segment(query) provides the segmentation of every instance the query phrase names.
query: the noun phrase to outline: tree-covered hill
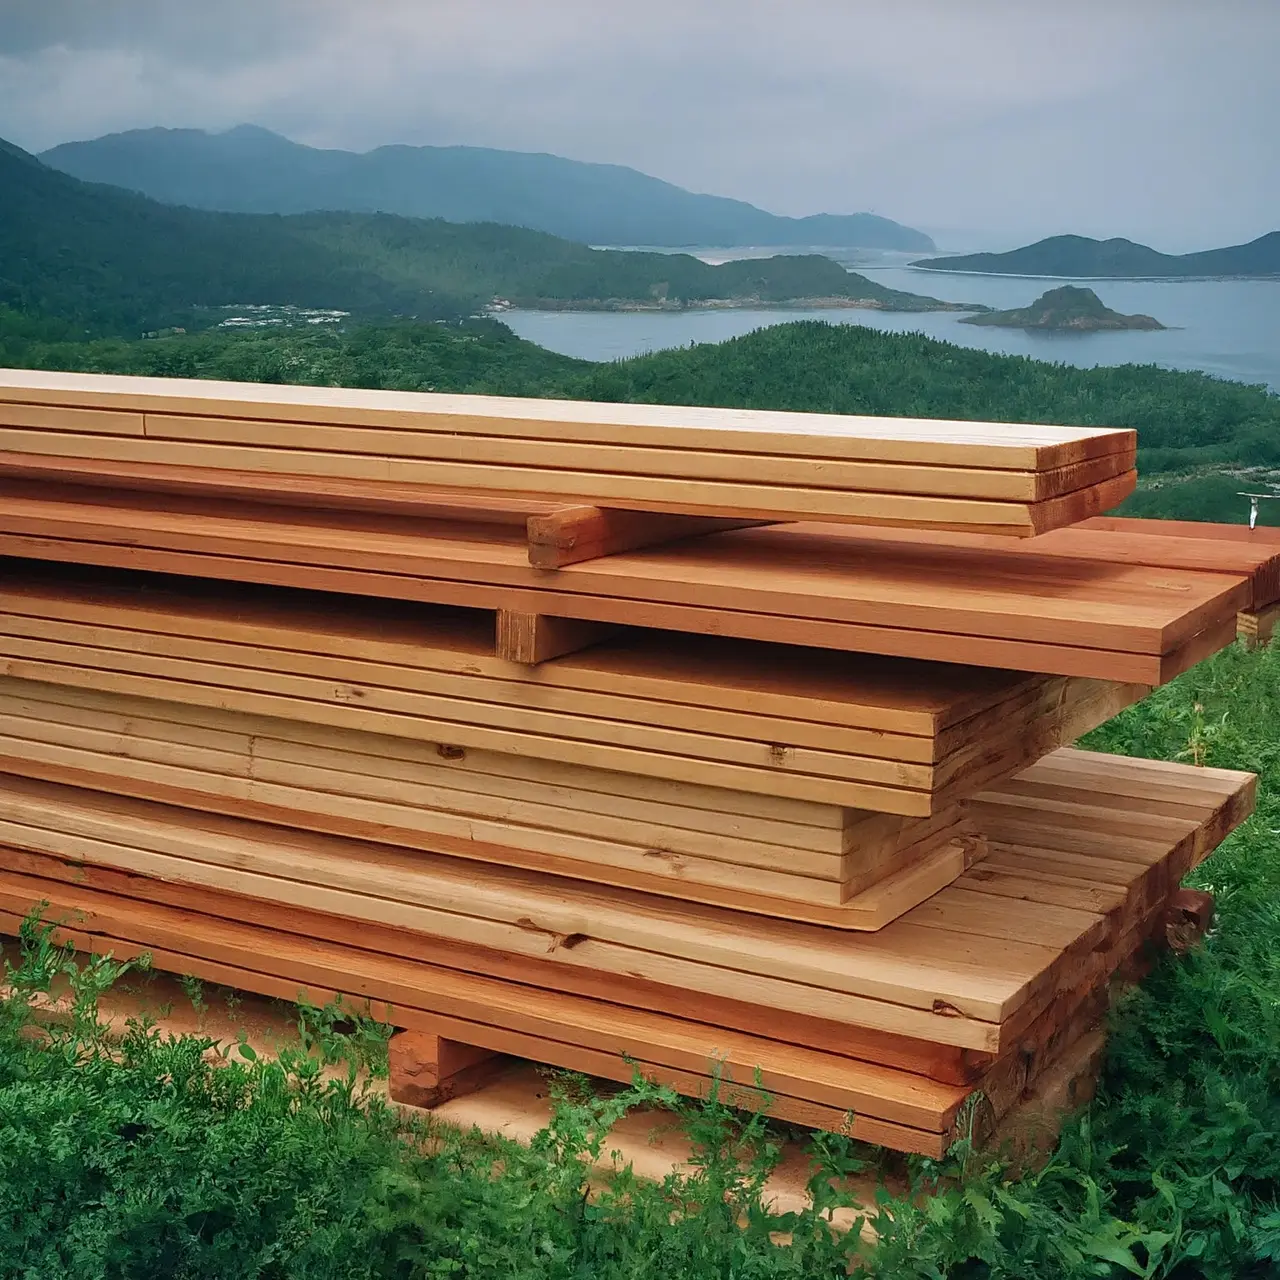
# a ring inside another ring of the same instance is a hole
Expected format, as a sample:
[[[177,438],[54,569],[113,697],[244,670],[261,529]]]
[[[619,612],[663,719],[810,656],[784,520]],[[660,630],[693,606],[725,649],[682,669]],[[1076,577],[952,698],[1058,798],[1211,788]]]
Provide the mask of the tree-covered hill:
[[[556,156],[471,147],[385,146],[366,153],[310,148],[258,127],[242,126],[214,135],[198,129],[141,129],[58,146],[41,155],[48,164],[82,179],[125,187],[167,202],[223,211],[285,214],[324,210],[389,213],[457,222],[491,222],[526,227],[590,244],[671,246],[742,245],[858,247],[930,252],[934,245],[927,235],[877,215],[862,213],[795,218],[776,216],[742,201],[695,193],[619,165],[589,164]]]
[[[817,253],[734,260],[713,266],[687,254],[603,250],[518,227],[407,218],[384,214],[314,214],[298,215],[281,220],[299,234],[368,269],[405,282],[420,283],[450,294],[497,298],[520,307],[621,309],[695,306],[712,304],[855,303],[899,311],[982,310],[986,308],[944,302],[918,294],[889,289]]]
[[[1280,231],[1274,231],[1245,244],[1180,255],[1169,255],[1120,237],[1103,241],[1075,235],[1056,236],[1004,253],[987,253],[933,258],[919,261],[912,265],[927,270],[1072,278],[1151,278],[1280,277]]]
[[[435,298],[419,285],[408,285],[350,264],[332,250],[295,232],[282,219],[215,214],[167,206],[115,188],[83,183],[45,166],[19,149],[6,145],[0,155],[0,303],[25,312],[62,319],[89,333],[134,333],[167,325],[197,323],[196,308],[255,302],[341,309],[357,313],[412,314],[426,318],[459,315],[467,307],[463,300]]]
[[[1107,307],[1092,289],[1069,284],[1047,291],[1025,307],[989,312],[964,318],[961,322],[985,326],[1089,332],[1115,330],[1159,330],[1166,327],[1151,316],[1143,314],[1125,315]]]

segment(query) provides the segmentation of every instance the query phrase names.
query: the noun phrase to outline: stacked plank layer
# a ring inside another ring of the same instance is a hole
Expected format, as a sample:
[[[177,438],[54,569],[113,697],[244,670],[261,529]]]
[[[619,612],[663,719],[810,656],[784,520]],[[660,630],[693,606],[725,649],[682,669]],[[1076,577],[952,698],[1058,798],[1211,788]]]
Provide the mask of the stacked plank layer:
[[[0,452],[102,463],[194,467],[339,482],[378,482],[590,503],[629,509],[739,518],[788,519],[806,518],[971,525],[1007,534],[1034,534],[1100,513],[1133,490],[1136,435],[1130,431],[881,419],[827,415],[294,388],[0,371]]]
[[[1230,640],[1242,614],[1280,598],[1280,550],[1234,536],[1074,522],[1107,509],[1132,488],[1133,433],[0,373],[0,762],[0,928],[10,932],[39,903],[78,944],[155,957],[160,966],[272,995],[355,1000],[433,1050],[430,1071],[442,1090],[504,1053],[623,1080],[635,1067],[692,1094],[723,1076],[733,1099],[752,1105],[756,1075],[780,1117],[940,1156],[975,1088],[988,1130],[1044,1072],[1093,1043],[1112,979],[1159,932],[1177,882],[1250,812],[1251,776],[1095,756],[1063,746]]]
[[[1232,640],[1237,612],[1251,599],[1247,576],[1122,563],[923,548],[908,541],[853,544],[833,538],[829,526],[800,525],[737,530],[581,563],[550,573],[529,566],[527,537],[519,527],[325,509],[319,511],[165,495],[148,495],[16,481],[0,487],[0,549],[13,556],[481,609],[500,610],[998,668],[1152,684],[1168,681]]]
[[[0,922],[10,929],[37,902],[64,911],[72,937],[127,955],[155,947],[163,966],[271,994],[367,999],[394,1023],[464,1043],[629,1080],[632,1058],[650,1074],[692,1093],[709,1085],[715,1063],[734,1097],[751,1104],[757,1068],[776,1115],[935,1156],[946,1148],[963,1101],[979,1086],[994,1120],[1103,1008],[1105,981],[1141,944],[1174,884],[1247,814],[1252,777],[1203,769],[1188,786],[1187,770],[1061,751],[980,800],[995,847],[989,861],[879,933],[854,936],[625,894],[557,891],[546,878],[511,872],[459,873],[451,861],[416,858],[357,842],[302,836],[271,827],[13,778],[0,779],[0,839],[8,844],[0,886]]]

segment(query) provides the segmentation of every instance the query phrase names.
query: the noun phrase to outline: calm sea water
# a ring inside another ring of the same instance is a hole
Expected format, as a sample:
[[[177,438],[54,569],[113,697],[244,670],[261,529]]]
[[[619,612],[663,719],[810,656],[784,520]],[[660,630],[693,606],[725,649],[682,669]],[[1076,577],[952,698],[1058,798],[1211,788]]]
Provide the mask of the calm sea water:
[[[557,352],[594,361],[608,361],[659,349],[722,341],[763,327],[804,319],[858,324],[893,332],[918,332],[969,347],[1085,366],[1150,363],[1173,369],[1201,370],[1213,375],[1280,389],[1280,281],[1087,281],[1106,305],[1120,312],[1150,314],[1170,328],[1155,332],[1069,333],[980,328],[962,324],[958,313],[889,313],[857,309],[789,310],[762,309],[679,313],[594,313],[513,311],[500,316],[518,335]],[[886,286],[949,300],[981,303],[1000,309],[1024,306],[1059,282],[1017,277],[988,277],[913,270],[905,266],[852,262],[856,269]],[[741,251],[697,250],[708,262],[746,255]]]

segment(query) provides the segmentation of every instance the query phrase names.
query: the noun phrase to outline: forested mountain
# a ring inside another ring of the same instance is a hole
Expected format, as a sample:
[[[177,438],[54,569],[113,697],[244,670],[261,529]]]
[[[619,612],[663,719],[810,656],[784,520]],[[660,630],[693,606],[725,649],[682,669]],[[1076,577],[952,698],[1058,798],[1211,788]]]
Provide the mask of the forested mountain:
[[[407,218],[392,215],[315,213],[290,216],[281,220],[303,236],[390,278],[419,283],[450,293],[502,300],[516,306],[546,309],[644,309],[726,304],[840,303],[903,311],[986,310],[980,306],[951,303],[887,288],[817,253],[734,260],[713,266],[687,254],[598,249],[518,227]]]
[[[792,218],[773,215],[742,201],[694,193],[623,166],[585,163],[551,155],[466,147],[385,146],[366,153],[310,148],[251,125],[221,133],[190,129],[136,130],[54,147],[39,157],[48,164],[84,180],[118,185],[166,202],[225,211],[286,214],[323,210],[390,213],[458,222],[492,222],[535,229],[588,244],[672,246],[737,245],[859,247],[928,252],[935,248],[928,235],[869,213]]]
[[[71,322],[81,333],[130,335],[170,326],[203,327],[219,319],[211,309],[234,305],[264,304],[340,310],[366,316],[460,319],[499,300],[536,307],[678,307],[687,305],[832,301],[910,310],[951,308],[955,305],[884,288],[820,255],[782,256],[709,265],[688,255],[598,250],[522,228],[419,220],[383,214],[322,213],[290,216],[215,213],[162,204],[115,187],[80,182],[5,143],[0,160],[0,302],[28,314]]]
[[[1103,241],[1072,235],[1051,237],[1006,253],[986,253],[925,259],[911,265],[929,270],[1075,278],[1129,278],[1280,277],[1280,230],[1265,235],[1245,244],[1181,255],[1168,255],[1126,239],[1116,238]]]
[[[0,302],[24,312],[62,320],[90,333],[127,333],[198,322],[197,309],[242,303],[275,303],[367,313],[454,317],[466,311],[465,302],[434,296],[419,283],[404,283],[353,264],[329,247],[299,234],[280,218],[250,218],[171,207],[116,188],[84,183],[51,169],[8,143],[0,153]]]

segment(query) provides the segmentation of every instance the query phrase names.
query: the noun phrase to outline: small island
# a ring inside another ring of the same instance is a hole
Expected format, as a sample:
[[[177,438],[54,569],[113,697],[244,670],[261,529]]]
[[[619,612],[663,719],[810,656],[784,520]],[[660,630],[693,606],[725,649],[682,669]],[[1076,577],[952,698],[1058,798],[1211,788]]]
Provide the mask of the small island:
[[[1153,317],[1145,314],[1125,315],[1106,307],[1092,289],[1075,286],[1063,286],[1046,292],[1027,307],[965,317],[960,323],[1029,329],[1064,330],[1078,332],[1125,330],[1162,330],[1167,328]]]

